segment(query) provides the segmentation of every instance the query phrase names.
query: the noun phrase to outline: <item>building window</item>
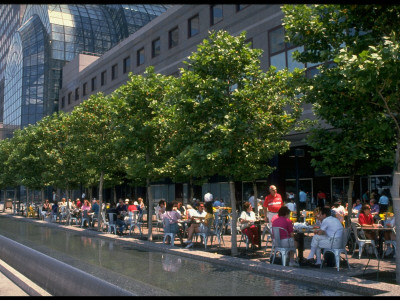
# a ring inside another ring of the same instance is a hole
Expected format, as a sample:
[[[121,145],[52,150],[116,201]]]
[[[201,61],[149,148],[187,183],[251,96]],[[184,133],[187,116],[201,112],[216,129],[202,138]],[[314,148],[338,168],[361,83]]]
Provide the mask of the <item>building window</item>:
[[[86,81],[83,85],[83,90],[82,93],[83,91],[83,96],[86,96],[87,94],[87,83]]]
[[[156,56],[160,55],[161,46],[160,42],[160,38],[155,39],[157,40],[152,41],[152,58],[156,57]]]
[[[304,51],[304,46],[295,47],[290,43],[285,43],[285,37],[284,28],[281,26],[270,31],[269,32],[269,50],[270,64],[276,67],[278,71],[288,67],[288,71],[292,71],[296,68],[303,68],[306,66],[302,63],[298,62],[293,59],[293,55],[294,51],[298,50],[300,52]],[[313,65],[309,65],[310,68]]]
[[[94,76],[91,80],[91,91],[94,91],[96,88],[96,84],[97,78],[95,77]]]
[[[101,74],[101,86],[104,86],[106,83],[106,77],[107,71],[103,71]]]
[[[65,97],[62,97],[61,104],[61,108],[64,108],[65,106]]]
[[[118,64],[116,64],[112,66],[112,80],[116,79],[118,74]]]
[[[142,48],[138,50],[137,53],[137,66],[144,64],[144,58],[145,60],[144,53],[144,48]]]
[[[68,93],[68,105],[72,104],[71,103],[72,93],[73,92]]]
[[[211,20],[210,21],[210,25],[213,25],[223,20],[223,10],[222,5],[211,5],[210,8],[210,16]]]
[[[178,45],[179,37],[178,27],[175,28],[169,31],[169,48],[172,48]]]
[[[75,91],[75,101],[79,100],[79,88],[76,88]]]
[[[199,34],[200,30],[199,25],[199,16],[197,15],[188,20],[188,36],[189,38],[194,36],[198,34]]]
[[[130,71],[131,70],[130,61],[130,56],[129,56],[125,58],[124,57],[123,64],[123,72],[124,74]]]
[[[248,5],[237,4],[236,6],[236,10],[237,12],[242,10],[248,6]]]

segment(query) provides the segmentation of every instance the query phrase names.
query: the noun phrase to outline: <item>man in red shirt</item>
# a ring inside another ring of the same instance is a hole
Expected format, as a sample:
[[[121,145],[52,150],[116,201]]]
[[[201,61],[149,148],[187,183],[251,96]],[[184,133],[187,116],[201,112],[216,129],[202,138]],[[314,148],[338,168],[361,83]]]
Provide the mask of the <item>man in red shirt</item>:
[[[275,185],[271,185],[269,188],[270,194],[266,196],[263,205],[264,214],[265,218],[265,222],[269,222],[270,227],[271,229],[272,223],[272,218],[276,215],[278,214],[278,210],[283,206],[283,201],[281,195],[277,193],[277,189]]]

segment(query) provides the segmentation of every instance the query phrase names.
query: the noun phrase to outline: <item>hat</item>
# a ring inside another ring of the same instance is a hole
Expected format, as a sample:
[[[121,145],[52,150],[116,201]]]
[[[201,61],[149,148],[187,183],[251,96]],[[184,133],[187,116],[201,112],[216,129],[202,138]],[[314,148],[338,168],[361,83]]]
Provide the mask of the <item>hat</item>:
[[[138,205],[138,202],[136,201],[135,200],[134,205]]]
[[[125,203],[128,203],[129,201],[128,197],[126,200],[125,198]]]

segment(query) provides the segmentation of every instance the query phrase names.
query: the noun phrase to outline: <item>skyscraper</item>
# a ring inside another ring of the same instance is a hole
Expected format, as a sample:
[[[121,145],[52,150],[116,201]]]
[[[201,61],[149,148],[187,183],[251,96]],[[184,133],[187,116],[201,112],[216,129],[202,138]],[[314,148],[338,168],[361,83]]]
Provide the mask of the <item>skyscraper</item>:
[[[66,62],[71,61],[78,53],[92,53],[100,55],[113,47],[125,38],[164,12],[169,6],[163,5],[115,4],[111,5],[91,4],[54,4],[49,5],[27,5],[22,18],[21,25],[14,33],[9,47],[4,74],[4,101],[3,124],[7,136],[11,136],[13,130],[35,123],[43,117],[52,113],[58,109],[58,93],[61,86],[62,68]]]

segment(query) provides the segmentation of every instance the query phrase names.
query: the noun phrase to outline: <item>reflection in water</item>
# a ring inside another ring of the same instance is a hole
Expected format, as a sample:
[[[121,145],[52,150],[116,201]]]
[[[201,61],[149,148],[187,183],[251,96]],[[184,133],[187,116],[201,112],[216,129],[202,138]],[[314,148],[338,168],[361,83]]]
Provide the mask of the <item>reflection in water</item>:
[[[283,296],[354,295],[350,293],[313,286],[257,274],[210,263],[159,252],[145,250],[115,241],[110,241],[91,236],[85,236],[79,233],[46,226],[42,224],[29,222],[0,216],[0,234],[82,270],[97,277],[101,278],[132,292],[147,295],[161,294],[216,296],[230,295],[239,296],[259,296],[278,295]],[[207,288],[199,289],[199,283],[207,282]]]
[[[182,259],[179,257],[178,256],[165,253],[163,253],[162,256],[162,262],[163,270],[167,271],[168,272],[177,272],[180,268],[182,264]]]

